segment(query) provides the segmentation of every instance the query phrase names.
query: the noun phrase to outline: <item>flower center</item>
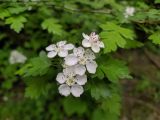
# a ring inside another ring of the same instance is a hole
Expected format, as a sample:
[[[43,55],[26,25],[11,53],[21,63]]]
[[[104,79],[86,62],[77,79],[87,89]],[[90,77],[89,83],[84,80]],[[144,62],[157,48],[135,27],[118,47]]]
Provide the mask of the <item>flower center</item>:
[[[94,36],[94,37],[91,38],[93,42],[97,42],[98,40],[98,38]]]
[[[75,79],[73,78],[68,78],[66,82],[66,84],[70,86],[74,85],[75,81]]]
[[[95,44],[98,40],[99,42],[99,40],[98,36],[93,33],[90,35],[90,41],[94,42]]]
[[[85,65],[87,60],[85,57],[79,59],[79,64]]]
[[[60,52],[63,48],[62,47],[58,47],[57,50],[57,52]]]

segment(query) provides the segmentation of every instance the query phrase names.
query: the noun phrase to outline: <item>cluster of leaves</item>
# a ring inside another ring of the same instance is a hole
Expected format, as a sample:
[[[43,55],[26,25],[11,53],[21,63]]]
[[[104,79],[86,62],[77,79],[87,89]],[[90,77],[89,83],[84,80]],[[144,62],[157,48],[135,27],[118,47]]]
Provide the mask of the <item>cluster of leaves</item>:
[[[155,8],[150,9],[149,3],[144,3],[144,0],[128,1],[120,3],[115,0],[105,0],[100,2],[96,0],[90,3],[90,0],[80,1],[82,0],[68,1],[64,0],[63,2],[56,1],[46,2],[34,1],[36,2],[16,2],[12,3],[5,2],[0,5],[0,26],[3,30],[0,34],[0,46],[2,45],[0,60],[0,74],[1,72],[0,83],[2,78],[2,83],[0,87],[0,96],[8,96],[10,100],[4,102],[7,102],[0,107],[0,119],[13,119],[20,120],[23,116],[24,120],[33,119],[43,120],[48,119],[58,120],[63,119],[72,119],[114,120],[118,120],[121,108],[121,95],[119,81],[121,79],[128,79],[132,78],[129,74],[128,68],[125,62],[114,57],[111,53],[116,52],[119,48],[130,49],[143,46],[150,41],[156,45],[160,45],[160,26],[156,24],[151,24],[159,19],[159,10]],[[54,42],[65,39],[70,42],[76,45],[82,41],[77,41],[83,32],[88,33],[95,30],[97,32],[101,31],[100,36],[105,45],[104,51],[99,55],[97,60],[98,66],[96,74],[88,78],[88,81],[86,86],[84,95],[80,98],[72,98],[71,96],[67,98],[61,97],[58,92],[55,79],[57,72],[61,71],[61,66],[57,57],[54,61],[52,59],[48,59],[44,51],[45,47]],[[26,64],[21,64],[9,65],[8,60],[10,53],[13,49],[17,49],[25,54],[28,59]],[[127,19],[123,17],[124,10],[126,5],[134,5],[137,9],[134,16]],[[137,33],[139,29],[145,33],[147,37],[145,41],[142,41]],[[27,97],[20,97],[17,101],[14,93],[19,88],[16,96],[21,95]],[[159,0],[156,0],[154,4],[158,4]],[[147,14],[142,14],[145,9]],[[8,93],[8,90],[13,91],[13,93]],[[50,112],[46,113],[46,108]],[[33,99],[25,98],[28,97]]]

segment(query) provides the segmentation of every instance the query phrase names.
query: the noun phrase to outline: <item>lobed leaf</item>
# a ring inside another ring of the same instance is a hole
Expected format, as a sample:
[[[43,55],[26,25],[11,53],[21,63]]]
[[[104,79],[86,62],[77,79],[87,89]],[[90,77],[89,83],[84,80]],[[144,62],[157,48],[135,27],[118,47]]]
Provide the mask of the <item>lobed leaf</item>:
[[[103,84],[98,84],[94,85],[91,85],[91,89],[90,87],[91,91],[91,96],[97,100],[103,99],[109,97],[111,94],[109,88],[108,89],[107,85]]]
[[[34,76],[41,76],[47,73],[51,64],[51,61],[46,57],[48,56],[39,56],[41,57],[36,57],[31,59],[30,61],[31,62],[27,64],[18,71],[17,70],[17,74],[21,75],[25,77]]]
[[[52,18],[47,18],[49,19],[45,19],[42,23],[41,25],[43,29],[48,31],[50,33],[58,35],[61,35],[63,31],[62,28],[62,27],[59,23],[58,25],[58,21],[56,19]]]
[[[33,78],[28,81],[27,82],[27,86],[25,90],[25,96],[28,97],[36,99],[37,98],[41,96],[42,95],[46,95],[48,91],[51,86],[49,83],[47,83],[45,79],[40,79],[42,78],[36,79],[38,78]]]
[[[100,27],[104,30],[100,33],[100,36],[105,45],[104,51],[105,53],[113,51],[116,51],[118,47],[123,48],[127,47],[126,46],[127,41],[135,39],[134,38],[134,34],[132,30],[125,28],[119,26],[111,22],[107,22],[106,24],[102,24]]]
[[[6,24],[10,24],[10,28],[14,30],[18,33],[21,31],[24,26],[24,23],[28,20],[23,16],[19,16],[15,17],[11,17],[7,18],[5,22]]]
[[[160,45],[160,31],[156,31],[158,32],[154,32],[151,36],[150,34],[149,38],[154,44],[156,44]]]
[[[118,82],[119,79],[127,78],[131,78],[131,75],[130,77],[129,72],[128,67],[127,67],[125,62],[123,61],[118,60],[116,59],[111,58],[107,59],[105,62],[101,62],[100,66],[99,66],[100,68],[108,79],[109,80],[114,83]]]
[[[70,116],[74,114],[75,113],[79,114],[80,115],[86,112],[87,108],[87,104],[79,99],[75,99],[71,98],[67,97],[69,98],[65,98],[63,102],[63,106],[64,110],[68,116]]]

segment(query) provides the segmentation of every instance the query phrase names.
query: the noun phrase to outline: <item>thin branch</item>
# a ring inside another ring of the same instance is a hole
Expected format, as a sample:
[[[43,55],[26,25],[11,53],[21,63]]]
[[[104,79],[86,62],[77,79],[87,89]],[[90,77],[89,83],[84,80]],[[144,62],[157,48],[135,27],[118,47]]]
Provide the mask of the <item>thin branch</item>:
[[[159,63],[160,59],[160,58],[156,56],[150,52],[146,49],[145,48],[144,52],[149,59],[156,67],[160,69],[160,61]]]

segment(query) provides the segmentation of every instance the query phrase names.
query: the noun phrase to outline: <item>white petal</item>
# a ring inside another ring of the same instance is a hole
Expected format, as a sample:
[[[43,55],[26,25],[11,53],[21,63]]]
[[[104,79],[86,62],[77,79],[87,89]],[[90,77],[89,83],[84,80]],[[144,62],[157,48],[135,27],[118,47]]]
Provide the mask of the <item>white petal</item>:
[[[9,60],[10,64],[20,63],[24,63],[27,59],[27,57],[23,55],[23,54],[16,50],[13,50],[10,55],[10,56]]]
[[[95,53],[98,53],[100,51],[100,47],[96,44],[93,44],[91,48]]]
[[[84,47],[91,47],[91,43],[90,40],[86,39],[83,39],[82,44]]]
[[[75,72],[75,66],[70,66],[64,69],[63,70],[64,75],[72,77],[76,75]]]
[[[54,58],[57,54],[57,52],[56,51],[52,51],[50,52],[46,55],[50,58]]]
[[[97,65],[98,64],[94,61],[88,61],[87,60],[86,65],[88,72],[93,74],[96,73]]]
[[[46,48],[47,51],[54,51],[52,50],[56,51],[57,49],[55,44],[52,44],[47,47]]]
[[[23,55],[19,58],[19,62],[21,63],[25,63],[25,62],[27,59],[27,57]]]
[[[94,32],[93,31],[90,35],[90,40],[94,42],[97,41],[99,41],[99,35],[98,35]]]
[[[83,33],[82,32],[82,36],[85,37],[83,38],[89,40],[90,38],[87,34]]]
[[[79,48],[75,48],[74,47],[73,52],[75,56],[82,57],[84,53],[84,48],[82,47],[77,47]]]
[[[72,95],[76,97],[80,97],[80,96],[84,91],[82,86],[76,84],[71,87],[71,91]]]
[[[76,77],[76,82],[80,85],[85,85],[85,84],[87,81],[87,76],[85,75],[82,76],[78,75]]]
[[[64,96],[66,96],[70,95],[71,90],[69,86],[65,84],[61,84],[63,85],[60,85],[58,89],[60,94]]]
[[[103,42],[101,41],[100,40],[99,46],[100,48],[104,48],[105,47]]]
[[[26,59],[27,60],[26,56],[22,55],[24,54],[20,54],[16,57],[15,55],[16,59],[16,62],[19,63],[25,63]]]
[[[66,80],[66,78],[64,74],[62,73],[58,73],[58,74],[56,78],[57,82],[59,82],[61,84],[65,82]]]
[[[80,66],[79,64],[75,66],[75,73],[79,75],[84,75],[86,71],[86,70],[85,66],[81,65]]]
[[[64,49],[68,50],[72,50],[74,47],[74,45],[72,44],[66,44],[64,47]]]
[[[75,56],[73,55],[69,55],[65,57],[65,64],[69,66],[71,66],[77,64],[78,60],[79,59]]]
[[[66,43],[66,41],[59,41],[61,42],[57,42],[57,46],[60,47],[64,46]]]
[[[133,7],[127,7],[126,9],[126,13],[131,16],[133,16],[134,12],[135,12],[135,8]]]
[[[85,55],[84,56],[88,59],[92,60],[95,59],[95,54],[89,49],[88,48],[85,52]]]
[[[124,16],[126,17],[124,18],[128,18],[129,16],[133,16],[135,11],[135,8],[134,7],[130,7],[128,6],[125,10]]]
[[[62,67],[65,68],[66,68],[68,67],[69,66],[64,63],[62,63]]]
[[[68,51],[66,50],[61,50],[58,52],[58,56],[62,57],[66,57],[68,55]]]

